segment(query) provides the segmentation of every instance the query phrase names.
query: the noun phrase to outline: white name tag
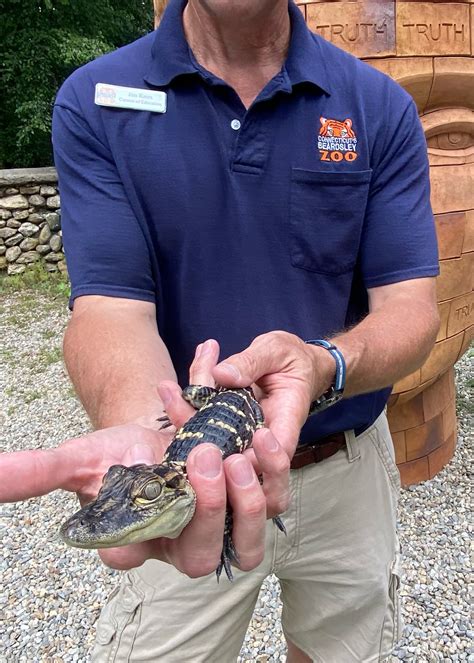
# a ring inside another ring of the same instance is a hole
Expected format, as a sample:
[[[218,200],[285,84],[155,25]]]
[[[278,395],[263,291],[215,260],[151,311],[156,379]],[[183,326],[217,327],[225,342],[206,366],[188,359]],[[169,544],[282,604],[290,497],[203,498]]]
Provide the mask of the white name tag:
[[[102,83],[97,83],[95,87],[95,104],[103,106],[141,110],[162,113],[166,113],[167,97],[165,92],[145,89],[120,86]]]

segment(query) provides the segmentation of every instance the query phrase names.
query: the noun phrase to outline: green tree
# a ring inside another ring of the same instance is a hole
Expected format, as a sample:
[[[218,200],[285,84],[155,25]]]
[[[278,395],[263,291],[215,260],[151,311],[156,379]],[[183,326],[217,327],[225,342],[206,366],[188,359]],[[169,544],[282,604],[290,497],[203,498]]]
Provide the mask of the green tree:
[[[1,65],[0,146],[0,168],[44,166],[52,163],[50,136],[52,104],[59,86],[72,71],[88,61],[134,40],[151,30],[153,26],[153,0],[0,0],[0,61]]]

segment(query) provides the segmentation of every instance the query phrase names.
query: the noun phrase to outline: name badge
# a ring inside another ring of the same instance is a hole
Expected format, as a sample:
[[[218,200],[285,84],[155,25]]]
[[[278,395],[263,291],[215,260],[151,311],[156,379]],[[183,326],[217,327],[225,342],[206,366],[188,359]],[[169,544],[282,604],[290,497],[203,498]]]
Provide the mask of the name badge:
[[[165,92],[145,89],[120,86],[102,83],[97,83],[95,87],[95,104],[102,106],[140,110],[162,113],[166,113],[167,100],[167,96]]]

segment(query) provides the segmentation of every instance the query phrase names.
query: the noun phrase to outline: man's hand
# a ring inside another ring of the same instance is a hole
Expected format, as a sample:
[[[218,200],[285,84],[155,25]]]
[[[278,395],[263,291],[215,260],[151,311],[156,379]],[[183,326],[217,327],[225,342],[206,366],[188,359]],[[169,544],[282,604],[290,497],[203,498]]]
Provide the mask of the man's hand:
[[[289,502],[289,457],[270,430],[265,428],[256,432],[253,438],[253,448],[242,454],[230,455],[223,464],[227,497],[233,511],[233,541],[238,554],[241,569],[250,570],[259,564],[263,558],[264,550],[265,520],[287,510]],[[216,386],[212,374],[219,357],[219,347],[217,342],[211,339],[198,346],[194,360],[190,368],[190,384]],[[183,425],[195,410],[182,399],[180,387],[172,381],[165,381],[160,384],[159,392],[168,414],[175,426]],[[199,525],[196,515],[177,541],[198,532]],[[201,561],[196,560],[197,567],[209,553],[202,548],[196,552],[197,556],[202,555]],[[189,459],[187,464],[189,480],[196,491],[195,480],[191,473]],[[222,546],[222,524],[217,539],[219,556]],[[190,460],[195,452],[204,447],[209,447],[221,455],[213,445],[202,445],[190,455]],[[263,479],[262,486],[254,469],[254,465],[258,467]],[[223,524],[224,510],[223,506],[216,520]],[[223,503],[225,507],[226,500],[224,491]],[[218,564],[210,563],[213,568]]]
[[[289,456],[292,459],[299,437],[300,431],[307,418],[311,402],[329,388],[335,376],[335,361],[327,351],[319,347],[308,345],[295,335],[282,331],[274,331],[257,337],[244,352],[231,356],[213,369],[213,375],[217,383],[234,387],[256,384],[259,390],[258,398],[264,412],[266,424]],[[256,454],[258,447],[254,443]]]

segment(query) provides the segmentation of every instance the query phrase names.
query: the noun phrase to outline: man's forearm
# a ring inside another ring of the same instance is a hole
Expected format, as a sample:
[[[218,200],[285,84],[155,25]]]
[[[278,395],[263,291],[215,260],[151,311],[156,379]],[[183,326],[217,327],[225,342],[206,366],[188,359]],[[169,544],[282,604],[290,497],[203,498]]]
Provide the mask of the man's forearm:
[[[345,395],[350,396],[368,392],[388,386],[415,370],[425,361],[434,343],[439,327],[439,321],[434,293],[434,281],[426,279],[427,296],[417,296],[421,283],[413,281],[385,300],[375,298],[375,305],[369,315],[353,329],[332,339],[345,356],[347,364],[347,377]]]
[[[167,350],[158,333],[154,306],[145,302],[133,302],[129,300],[100,297],[83,297],[76,300],[73,315],[64,339],[64,358],[72,382],[95,428],[103,428],[133,421],[151,427],[164,410],[158,395],[157,386],[162,380],[176,380],[176,376]]]

